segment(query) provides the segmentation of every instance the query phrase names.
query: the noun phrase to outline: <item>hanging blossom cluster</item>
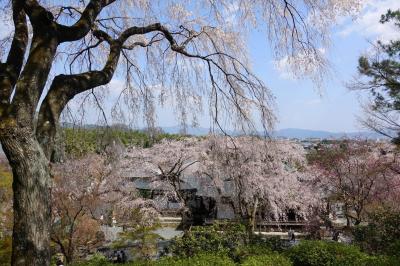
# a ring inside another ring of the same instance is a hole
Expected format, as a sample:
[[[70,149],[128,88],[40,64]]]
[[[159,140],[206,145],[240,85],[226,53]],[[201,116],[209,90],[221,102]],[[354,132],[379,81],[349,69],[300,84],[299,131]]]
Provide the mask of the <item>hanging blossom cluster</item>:
[[[158,202],[163,202],[168,198],[175,198],[184,209],[186,197],[180,191],[187,183],[186,177],[195,175],[196,170],[199,166],[198,156],[201,151],[201,147],[202,140],[195,138],[183,138],[180,140],[165,140],[155,144],[151,148],[130,147],[121,162],[122,171],[130,173],[134,175],[148,178],[150,188],[155,190],[160,189],[164,191],[163,195],[158,195]],[[203,180],[201,187],[205,185],[204,178],[200,177],[196,181]]]
[[[259,208],[264,212],[264,219],[286,219],[289,210],[295,211],[300,217],[307,219],[320,204],[320,196],[312,191],[311,183],[312,177],[308,171],[303,147],[296,143],[284,140],[274,141],[266,141],[261,139],[249,137],[241,137],[233,139],[218,137],[209,140],[207,149],[203,154],[203,162],[202,171],[214,179],[221,185],[220,189],[224,190],[223,183],[231,182],[230,191],[224,191],[233,198],[238,212],[243,216],[249,216],[256,206],[254,206],[256,201],[260,202]]]
[[[196,185],[202,194],[213,196],[218,202],[223,197],[230,197],[237,217],[248,217],[255,208],[262,211],[265,219],[285,219],[289,210],[293,210],[301,217],[306,219],[319,205],[320,196],[311,190],[311,178],[306,163],[304,149],[298,144],[288,141],[267,141],[263,139],[248,137],[208,137],[206,138],[187,138],[180,140],[165,140],[149,148],[130,148],[123,161],[133,169],[140,169],[144,171],[143,175],[151,177],[153,187],[163,189],[174,196],[184,205],[184,196],[179,194],[181,187],[189,182]],[[260,202],[258,207],[255,202]]]
[[[54,184],[52,189],[53,209],[53,216],[56,222],[59,217],[80,216],[86,215],[100,222],[108,216],[116,218],[118,222],[122,223],[127,222],[130,218],[128,214],[132,209],[140,209],[144,217],[158,217],[158,213],[152,202],[141,199],[138,195],[134,184],[127,182],[121,172],[118,162],[114,161],[110,162],[109,157],[103,155],[93,154],[89,154],[84,157],[75,159],[70,159],[65,162],[53,165]],[[143,220],[149,220],[148,218]]]

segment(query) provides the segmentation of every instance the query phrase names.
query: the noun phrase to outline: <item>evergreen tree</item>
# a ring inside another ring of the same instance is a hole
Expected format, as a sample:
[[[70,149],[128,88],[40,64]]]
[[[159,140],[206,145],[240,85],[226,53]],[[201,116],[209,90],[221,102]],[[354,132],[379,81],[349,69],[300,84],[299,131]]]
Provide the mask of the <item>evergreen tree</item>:
[[[367,109],[368,118],[363,121],[366,126],[388,137],[392,138],[395,143],[400,144],[400,40],[391,40],[388,44],[378,40],[376,47],[378,52],[372,56],[361,56],[359,59],[358,71],[362,77],[367,78],[367,80],[359,80],[356,85],[360,89],[364,89],[369,91],[373,98],[372,104]],[[400,31],[400,10],[394,11],[389,10],[386,14],[382,15],[380,23],[394,23],[395,27]]]

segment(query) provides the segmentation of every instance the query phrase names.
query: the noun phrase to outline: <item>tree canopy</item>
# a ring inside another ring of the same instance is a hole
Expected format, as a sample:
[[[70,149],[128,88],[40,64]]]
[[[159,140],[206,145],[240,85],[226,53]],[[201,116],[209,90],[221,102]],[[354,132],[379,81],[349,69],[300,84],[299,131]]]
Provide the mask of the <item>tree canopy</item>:
[[[358,71],[361,76],[355,83],[355,88],[369,91],[372,96],[372,103],[366,108],[367,114],[367,118],[362,122],[368,127],[380,133],[385,136],[392,138],[394,142],[400,144],[400,40],[391,40],[388,44],[379,40],[375,46],[376,50],[371,56],[361,56],[359,59]],[[393,23],[400,31],[400,10],[394,11],[389,10],[386,14],[382,15],[380,23]]]

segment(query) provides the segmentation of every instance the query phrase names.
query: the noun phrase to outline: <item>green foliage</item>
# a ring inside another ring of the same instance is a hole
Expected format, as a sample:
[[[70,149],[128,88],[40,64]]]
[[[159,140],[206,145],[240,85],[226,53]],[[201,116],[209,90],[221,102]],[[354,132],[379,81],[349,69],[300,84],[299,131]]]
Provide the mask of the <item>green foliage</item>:
[[[106,257],[105,257],[101,254],[95,254],[91,256],[90,259],[78,262],[72,264],[72,266],[110,266],[114,265],[114,264],[108,261]]]
[[[79,157],[92,152],[102,152],[107,145],[114,141],[116,141],[126,146],[132,146],[149,147],[158,142],[164,139],[178,140],[184,137],[180,135],[163,133],[158,133],[153,136],[151,136],[144,131],[116,128],[95,128],[91,129],[85,128],[64,128],[63,132],[65,149],[67,155],[75,157]]]
[[[242,224],[221,222],[208,227],[194,227],[182,237],[178,237],[174,239],[169,247],[171,254],[178,257],[188,257],[205,252],[213,252],[229,256],[233,261],[238,263],[242,262],[247,258],[253,256],[257,256],[269,254],[274,255],[278,251],[282,251],[286,249],[286,246],[282,240],[278,237],[265,238],[254,235],[250,237],[245,225]]]
[[[248,245],[238,247],[231,255],[231,257],[235,262],[246,265],[292,265],[289,259],[285,257],[276,251],[272,251],[271,243],[267,241],[255,243]],[[265,261],[266,264],[259,264]]]
[[[63,133],[64,137],[64,141],[65,149],[66,154],[75,157],[79,157],[89,153],[95,152],[97,149],[97,133],[95,130],[75,129],[65,128]]]
[[[12,242],[11,236],[8,236],[1,239],[0,240],[0,264],[1,266],[10,265],[11,263]]]
[[[0,241],[0,245],[5,245],[6,245],[9,238],[11,236],[13,224],[13,217],[12,200],[13,196],[12,187],[13,178],[12,175],[11,170],[9,170],[5,162],[0,162]],[[6,246],[0,249],[0,262],[2,262],[4,256],[8,256],[8,250],[7,250]]]
[[[359,247],[336,242],[305,240],[290,248],[286,247],[280,239],[276,238],[249,237],[246,227],[242,224],[228,223],[219,223],[212,226],[202,227],[194,227],[181,238],[175,238],[170,246],[171,255],[157,260],[148,260],[149,256],[142,256],[138,260],[123,265],[130,266],[194,266],[219,265],[272,266],[329,266],[391,266],[400,265],[400,260],[394,256],[381,255],[377,256],[372,256],[361,251]],[[104,257],[94,256],[91,260],[75,265],[79,266],[86,265],[93,266],[107,266],[112,265]],[[143,241],[143,237],[147,232],[139,230],[135,232],[143,236],[138,238],[132,231],[126,239]]]
[[[273,237],[263,238],[259,236],[254,236],[250,239],[250,243],[246,245],[239,245],[234,251],[230,253],[231,258],[236,262],[242,262],[249,257],[254,256],[269,255],[273,255],[283,251],[287,249],[287,242],[283,241],[278,237]]]
[[[153,220],[149,221],[142,220],[143,216],[139,208],[131,210],[131,216],[130,227],[125,231],[119,234],[120,238],[112,244],[114,248],[120,248],[125,247],[129,243],[134,244],[134,247],[132,249],[132,255],[137,259],[149,259],[153,257],[157,254],[157,241],[163,238],[154,232],[156,229],[160,227],[158,220],[154,221]]]
[[[151,227],[139,226],[131,230],[126,231],[121,234],[121,239],[112,245],[116,248],[126,246],[126,243],[129,242],[135,243],[135,245],[132,249],[132,254],[137,258],[142,258],[149,259],[156,255],[157,251],[157,241],[161,238],[158,234],[154,233],[155,227],[151,226]]]
[[[247,258],[253,256],[268,255],[273,253],[273,251],[269,248],[262,245],[256,245],[252,244],[252,245],[241,246],[236,249],[233,254],[235,261],[240,262],[244,261]]]
[[[374,99],[374,104],[373,108],[380,113],[388,113],[392,111],[400,112],[400,63],[399,59],[400,53],[400,40],[393,40],[388,43],[384,43],[379,41],[377,45],[379,49],[379,55],[372,58],[368,58],[364,56],[359,58],[358,70],[361,75],[367,77],[369,81],[366,83],[362,83],[361,87],[369,91]],[[400,30],[400,10],[394,11],[388,10],[388,12],[382,16],[380,21],[381,23],[394,22],[398,30]],[[398,137],[394,139],[394,142],[400,144],[400,128],[395,126],[395,127],[398,132]],[[389,125],[395,125],[393,122],[393,124],[389,123]],[[386,119],[382,119],[381,123]]]
[[[0,162],[0,265],[10,265],[11,261],[12,240],[11,235],[13,222],[12,201],[12,180],[13,180],[11,171],[8,168],[5,162]]]
[[[13,180],[11,171],[7,169],[7,166],[2,164],[0,164],[0,188],[9,190],[10,189],[12,188],[12,180]],[[10,193],[12,193],[11,190]]]
[[[369,216],[369,222],[367,226],[358,226],[354,228],[353,234],[355,243],[360,246],[362,250],[371,253],[380,254],[380,253],[398,257],[400,261],[400,212],[392,209],[383,209],[385,208],[377,210]]]
[[[172,257],[163,259],[160,260],[155,263],[154,266],[206,266],[210,265],[217,266],[232,266],[236,264],[226,256],[218,254],[212,253],[201,253],[203,254],[198,254],[195,256],[187,258],[183,258],[177,259]]]
[[[359,265],[366,266],[395,266],[400,265],[400,262],[398,258],[386,256],[365,256],[365,257],[361,259],[358,261]]]
[[[306,240],[301,242],[287,251],[287,255],[292,261],[294,266],[322,266],[326,265],[349,266],[367,265],[367,262],[372,259],[366,254],[360,251],[358,247],[335,242],[319,241],[308,241]]]
[[[152,191],[147,189],[137,189],[138,194],[140,198],[149,199],[151,199],[152,195]]]
[[[226,256],[216,254],[208,253],[203,253],[192,257],[186,258],[166,257],[156,261],[148,260],[136,261],[124,264],[126,266],[207,266],[211,265],[216,266],[233,266],[236,264]],[[95,255],[89,260],[73,264],[73,266],[109,266],[116,265],[108,262],[106,258],[100,255]]]
[[[246,259],[241,265],[246,266],[289,266],[293,265],[291,261],[287,258],[277,253],[272,253],[274,254],[264,255],[252,256]]]
[[[183,237],[175,238],[172,242],[169,248],[170,251],[173,255],[181,257],[189,257],[202,252],[212,252],[226,254],[234,252],[236,248],[248,242],[248,234],[244,225],[240,224],[226,223],[220,223],[205,227],[192,227],[192,230],[186,232]]]
[[[275,236],[263,237],[258,235],[254,235],[251,239],[250,241],[251,243],[250,247],[256,247],[261,248],[265,250],[268,249],[268,250],[281,252],[287,249],[288,247],[288,243],[280,238],[279,236]]]
[[[230,254],[213,251],[205,252],[199,252],[192,256],[182,256],[164,257],[158,260],[138,260],[123,265],[127,266],[209,266],[207,265],[220,266],[240,265],[249,266],[288,266],[292,265],[297,266],[312,266],[316,265],[321,266],[327,265],[332,266],[394,266],[399,265],[399,260],[393,257],[383,256],[370,256],[362,252],[356,247],[334,242],[314,241],[302,241],[301,243],[283,252],[272,251],[264,246],[256,245],[244,245],[236,250],[236,256],[240,256],[240,259],[236,261],[228,256]],[[92,266],[109,266],[114,265],[101,255],[95,255],[89,260],[73,264],[75,266],[81,266],[85,265]]]

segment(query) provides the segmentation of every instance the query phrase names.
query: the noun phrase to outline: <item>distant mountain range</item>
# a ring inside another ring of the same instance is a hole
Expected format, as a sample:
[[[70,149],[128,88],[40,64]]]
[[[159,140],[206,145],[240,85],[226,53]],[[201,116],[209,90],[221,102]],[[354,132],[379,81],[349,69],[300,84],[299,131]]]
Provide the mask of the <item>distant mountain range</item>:
[[[311,138],[328,139],[353,138],[381,139],[385,137],[375,132],[369,131],[347,132],[334,132],[318,130],[313,130],[294,128],[287,128],[285,129],[281,129],[274,131],[271,135],[278,138],[286,138],[307,139]],[[210,133],[210,129],[202,127],[195,127],[187,126],[185,134],[196,136],[202,136],[206,135]],[[172,126],[170,127],[164,127],[160,128],[166,133],[173,134],[179,134],[183,133],[182,127],[178,126]],[[233,136],[237,136],[243,134],[239,132],[231,130],[227,130],[226,133]],[[103,126],[89,124],[82,127],[90,129],[101,127],[105,127]],[[64,123],[63,126],[66,127],[72,127],[73,125],[68,123]],[[117,125],[121,128],[127,129],[128,127],[124,125]],[[260,136],[264,133],[259,132]],[[217,132],[220,130],[216,130]]]
[[[380,134],[373,132],[362,131],[356,132],[333,132],[316,130],[312,130],[293,128],[283,129],[277,130],[273,132],[272,136],[279,138],[286,138],[307,139],[311,138],[328,139],[353,138],[359,138],[378,139],[383,138]],[[207,128],[195,127],[187,127],[186,134],[197,136],[206,135],[211,131]],[[178,134],[182,132],[181,127],[177,126],[172,127],[164,127],[162,128],[164,132],[172,134]],[[230,131],[225,132],[231,135],[240,135],[240,132]]]
[[[278,130],[273,134],[278,137],[289,138],[305,139],[309,138],[332,139],[348,138],[379,139],[383,138],[383,136],[377,133],[373,132],[364,131],[354,132],[333,132],[316,130],[312,130],[291,128],[284,129]]]

